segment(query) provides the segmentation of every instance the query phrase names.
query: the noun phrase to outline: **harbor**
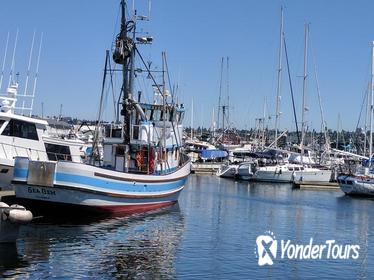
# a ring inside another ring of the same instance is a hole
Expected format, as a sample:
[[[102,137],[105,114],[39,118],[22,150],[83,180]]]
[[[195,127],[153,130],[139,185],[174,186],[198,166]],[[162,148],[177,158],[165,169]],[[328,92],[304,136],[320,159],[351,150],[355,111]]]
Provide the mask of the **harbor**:
[[[191,175],[177,205],[169,208],[129,217],[121,217],[90,221],[74,220],[71,216],[60,222],[39,220],[22,228],[20,238],[13,247],[1,247],[0,262],[1,275],[5,278],[27,278],[36,279],[53,277],[62,278],[87,277],[107,279],[114,277],[130,278],[195,279],[199,278],[222,279],[248,279],[255,275],[259,279],[286,277],[292,279],[304,279],[309,277],[351,279],[369,279],[373,271],[371,252],[365,245],[374,242],[373,235],[365,233],[372,231],[373,224],[371,219],[373,208],[371,199],[352,199],[337,191],[294,190],[290,184],[273,184],[238,182],[205,175]],[[311,237],[318,243],[331,238],[341,243],[357,243],[363,248],[357,261],[336,260],[334,261],[322,260],[300,261],[280,260],[269,269],[264,269],[258,266],[254,250],[256,237],[271,229],[278,238],[298,242],[308,242]]]
[[[366,0],[359,4],[349,1],[340,3],[339,10],[333,3],[305,2],[250,2],[215,3],[214,12],[209,1],[196,4],[184,1],[120,0],[52,4],[14,0],[0,8],[0,105],[0,279],[9,279],[370,279],[374,271],[373,238],[371,220],[374,198],[374,34],[367,23],[374,4]],[[20,11],[16,21],[10,11]]]

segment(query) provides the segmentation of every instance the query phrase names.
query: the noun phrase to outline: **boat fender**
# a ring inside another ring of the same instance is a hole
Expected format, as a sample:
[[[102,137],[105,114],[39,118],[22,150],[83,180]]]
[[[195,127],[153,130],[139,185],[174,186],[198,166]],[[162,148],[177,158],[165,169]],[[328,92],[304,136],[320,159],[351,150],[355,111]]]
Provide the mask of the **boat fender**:
[[[25,210],[27,209],[24,207],[24,206],[16,204],[12,204],[10,207],[14,209]]]
[[[10,206],[4,202],[0,202],[0,207],[3,208],[7,208]]]
[[[27,223],[31,221],[33,217],[32,213],[28,210],[17,209],[13,209],[9,211],[9,220],[13,223]]]
[[[282,169],[280,169],[279,172],[280,176],[282,173]]]

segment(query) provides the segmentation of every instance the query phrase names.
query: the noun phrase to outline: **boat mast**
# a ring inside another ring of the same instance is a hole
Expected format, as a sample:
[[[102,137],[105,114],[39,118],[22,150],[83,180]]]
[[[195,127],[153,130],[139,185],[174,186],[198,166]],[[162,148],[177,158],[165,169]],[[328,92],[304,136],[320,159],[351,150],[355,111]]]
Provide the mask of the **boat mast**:
[[[192,97],[191,108],[191,130],[190,132],[191,140],[193,140],[193,122],[194,108],[194,104],[193,99]]]
[[[275,126],[275,148],[279,147],[278,146],[278,132],[280,113],[280,108],[281,88],[281,79],[282,65],[283,35],[283,7],[281,7],[281,14],[280,33],[279,38],[280,42],[279,43],[278,64],[278,73],[277,90],[276,105]]]
[[[230,129],[230,100],[229,83],[229,58],[227,55],[226,59],[227,67],[227,74],[226,72],[227,78],[227,82],[226,86],[227,88],[227,129]]]
[[[217,131],[220,127],[219,125],[220,119],[221,102],[222,88],[223,71],[224,58],[223,56],[221,59],[221,65],[220,78],[219,91],[218,108],[217,125]]]
[[[302,134],[300,147],[301,149],[301,164],[303,164],[304,145],[305,135],[305,121],[306,101],[306,91],[307,71],[307,67],[308,47],[308,42],[309,28],[309,24],[305,24],[305,28],[304,49],[304,67],[303,82],[302,103]]]
[[[131,75],[133,72],[133,61],[135,54],[135,50],[134,41],[129,37],[127,33],[131,30],[131,27],[135,30],[135,25],[133,22],[126,22],[126,4],[125,0],[121,0],[121,21],[120,32],[116,39],[116,47],[115,51],[113,55],[114,61],[118,64],[122,64],[122,90],[123,94],[122,105],[122,111],[121,113],[124,117],[124,144],[128,145],[130,142],[131,118],[131,108],[129,102],[132,98],[132,92],[133,81]],[[132,23],[133,25],[128,27],[128,23]]]
[[[363,156],[366,156],[367,149],[367,132],[368,128],[367,119],[368,116],[370,103],[369,100],[370,97],[369,97],[371,93],[370,88],[370,83],[368,83],[368,86],[365,98],[366,102],[365,120],[364,133],[365,131],[364,139],[364,143]]]
[[[372,148],[373,142],[372,144],[373,138],[372,139],[373,127],[373,108],[374,90],[374,40],[372,43],[372,63],[371,76],[370,101],[370,126],[369,145],[369,168],[371,164],[372,152]]]

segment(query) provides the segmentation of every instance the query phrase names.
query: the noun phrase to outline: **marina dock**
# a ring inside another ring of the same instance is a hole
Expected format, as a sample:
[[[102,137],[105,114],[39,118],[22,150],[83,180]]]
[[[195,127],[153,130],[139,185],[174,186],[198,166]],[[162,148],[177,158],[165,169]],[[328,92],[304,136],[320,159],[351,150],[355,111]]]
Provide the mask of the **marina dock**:
[[[191,166],[191,173],[198,174],[215,174],[218,170],[222,163],[193,163]]]
[[[334,182],[315,182],[301,181],[297,181],[292,185],[296,188],[303,189],[323,190],[340,190],[338,183]]]

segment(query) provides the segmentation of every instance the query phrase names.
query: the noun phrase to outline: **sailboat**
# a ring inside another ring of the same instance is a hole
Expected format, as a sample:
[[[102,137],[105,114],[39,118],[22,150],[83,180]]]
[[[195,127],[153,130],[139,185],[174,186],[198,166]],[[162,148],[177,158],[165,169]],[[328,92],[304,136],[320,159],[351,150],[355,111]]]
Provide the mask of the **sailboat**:
[[[184,107],[169,101],[166,93],[165,84],[159,86],[154,79],[148,64],[142,59],[138,46],[151,43],[152,37],[137,37],[136,26],[141,17],[135,15],[127,21],[126,17],[127,7],[125,0],[121,0],[121,24],[120,31],[116,38],[113,55],[114,62],[122,66],[122,111],[123,121],[121,130],[103,141],[103,161],[97,161],[93,155],[89,163],[76,163],[59,160],[31,160],[27,158],[16,157],[13,182],[15,186],[16,197],[39,208],[44,206],[58,208],[63,207],[64,211],[75,208],[106,214],[125,214],[148,211],[176,203],[190,172],[190,160],[182,151],[182,124],[184,113]],[[157,103],[142,103],[133,99],[135,73],[141,71],[137,68],[135,72],[135,61],[139,57],[145,70],[152,79],[157,88],[156,93],[161,101]],[[94,145],[94,151],[98,144]]]
[[[301,148],[300,163],[302,164],[293,164],[288,162],[282,163],[275,164],[277,165],[257,167],[253,179],[257,181],[275,182],[279,183],[284,182],[324,182],[329,182],[331,177],[331,170],[327,168],[322,168],[306,165],[303,159],[305,147],[304,148],[305,134],[305,112],[306,108],[305,101],[306,88],[307,70],[308,39],[309,30],[309,26],[308,23],[305,27],[305,39],[304,62],[303,96],[302,113],[302,134],[300,148]],[[283,22],[281,25],[280,42],[282,42],[283,36],[283,30],[282,32]],[[283,21],[283,10],[281,18]],[[283,46],[280,43],[280,48]],[[278,69],[281,69],[280,65]]]
[[[372,166],[372,154],[373,140],[372,136],[373,132],[373,101],[374,95],[374,40],[372,43],[372,64],[370,96],[370,123],[369,146],[369,159],[367,162],[367,166],[363,166],[359,168],[357,172],[353,174],[340,174],[337,179],[339,186],[344,193],[348,195],[368,196],[373,197],[374,195],[374,176]]]

